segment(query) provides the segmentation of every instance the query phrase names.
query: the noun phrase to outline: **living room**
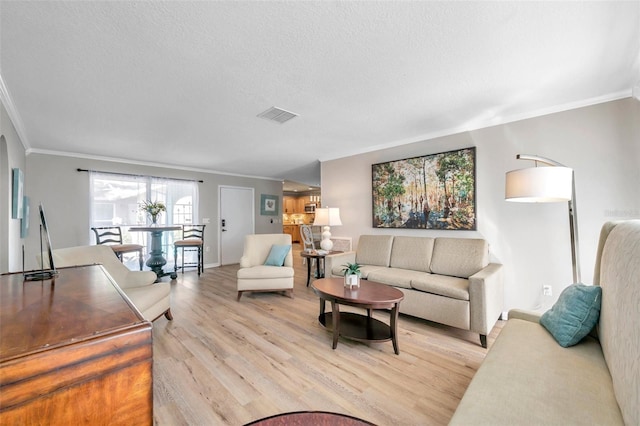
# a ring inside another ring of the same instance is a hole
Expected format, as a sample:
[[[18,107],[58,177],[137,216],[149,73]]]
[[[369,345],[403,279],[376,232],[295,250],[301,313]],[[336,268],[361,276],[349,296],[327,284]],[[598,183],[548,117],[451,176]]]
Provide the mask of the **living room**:
[[[616,2],[591,8],[580,2],[560,5],[559,16],[579,16],[575,31],[588,26],[596,39],[618,25],[621,38],[601,36],[611,45],[577,40],[574,49],[589,47],[600,52],[587,58],[594,72],[587,72],[584,64],[563,69],[562,78],[550,71],[536,79],[539,70],[522,78],[521,87],[514,86],[494,105],[484,105],[476,96],[465,110],[443,103],[425,111],[442,110],[441,115],[423,127],[430,117],[411,116],[402,127],[390,126],[385,135],[372,137],[369,145],[353,147],[343,141],[340,149],[323,144],[331,135],[324,134],[312,143],[324,146],[313,162],[299,163],[314,173],[321,188],[323,206],[339,207],[343,226],[331,227],[332,235],[352,238],[355,246],[360,235],[390,233],[394,235],[475,238],[485,238],[489,243],[492,260],[504,265],[504,311],[514,308],[541,310],[550,307],[563,289],[572,282],[570,239],[566,203],[532,204],[509,203],[504,200],[505,172],[533,165],[516,159],[516,154],[536,154],[561,162],[575,171],[580,259],[583,281],[590,284],[595,266],[599,229],[606,220],[640,219],[640,66],[639,7],[637,2]],[[282,223],[259,213],[260,194],[274,194],[282,201],[282,178],[305,180],[308,175],[284,168],[275,175],[253,173],[253,166],[242,168],[242,155],[226,161],[240,165],[234,173],[212,165],[179,164],[180,152],[187,151],[194,157],[217,157],[217,148],[230,136],[228,132],[191,148],[186,140],[200,138],[185,131],[192,117],[182,123],[182,134],[171,128],[172,142],[162,144],[162,150],[177,161],[154,161],[153,140],[141,141],[135,155],[127,156],[127,150],[109,150],[112,139],[97,137],[95,144],[104,147],[99,151],[76,152],[63,143],[57,147],[46,145],[46,139],[73,139],[74,114],[69,118],[68,134],[42,135],[35,124],[53,119],[34,106],[55,110],[56,96],[50,97],[44,89],[36,92],[41,96],[31,99],[32,93],[14,82],[17,74],[34,65],[28,61],[14,68],[3,52],[2,107],[0,114],[0,142],[3,207],[11,204],[11,169],[18,168],[25,172],[25,194],[30,197],[33,210],[41,201],[46,208],[54,249],[91,243],[89,212],[89,179],[78,168],[144,175],[201,180],[198,218],[211,218],[207,236],[212,250],[204,254],[207,270],[220,269],[219,187],[253,187],[255,195],[255,233],[282,233]],[[372,164],[467,148],[476,148],[477,229],[470,231],[376,229],[371,225]],[[21,271],[23,245],[27,268],[35,268],[38,249],[37,216],[32,214],[28,238],[20,238],[20,224],[5,207],[0,217],[0,273]],[[377,86],[382,100],[392,91],[403,97],[414,88],[401,86],[403,79],[392,74],[380,80],[394,84]],[[525,60],[511,50],[503,59],[499,52],[489,49],[504,67]],[[564,60],[544,50],[528,64],[555,59],[558,70]],[[332,102],[337,105],[353,94],[341,85]],[[273,146],[272,151],[306,151],[286,139],[287,145]],[[615,57],[625,57],[616,64],[618,73],[598,68]],[[541,94],[574,88],[553,99],[553,104],[546,103]],[[5,20],[9,5],[3,3],[0,10],[3,20],[3,51],[7,38]],[[467,86],[463,79],[451,80],[443,91],[456,92],[457,85]],[[264,138],[287,132],[286,122],[278,131],[266,127]],[[407,104],[396,113],[401,115],[425,106]],[[521,97],[530,100],[527,111],[514,108]],[[132,133],[123,136],[131,146],[138,144],[138,134]],[[177,112],[159,111],[152,121],[161,124],[162,118]],[[250,304],[287,302],[259,297]],[[477,351],[476,346],[456,347],[456,351]],[[366,350],[349,348],[358,356],[368,356]],[[552,296],[543,296],[543,286],[551,286]],[[504,9],[502,17],[524,12]],[[419,329],[420,323],[409,322],[408,329]],[[25,108],[36,109],[35,115],[27,116]],[[164,319],[153,328],[164,328],[167,323]],[[142,161],[140,150],[150,154]],[[90,139],[82,141],[88,146],[95,145]],[[30,16],[23,10],[14,16]],[[551,50],[552,43],[547,39],[546,49]],[[591,90],[576,90],[590,84]],[[348,362],[347,358],[338,358],[335,362]],[[186,301],[189,291],[181,289]],[[102,121],[94,128],[107,127]],[[180,301],[186,312],[188,302]],[[67,98],[64,109],[72,104]],[[201,315],[209,315],[200,306]],[[327,122],[318,127],[332,127]]]

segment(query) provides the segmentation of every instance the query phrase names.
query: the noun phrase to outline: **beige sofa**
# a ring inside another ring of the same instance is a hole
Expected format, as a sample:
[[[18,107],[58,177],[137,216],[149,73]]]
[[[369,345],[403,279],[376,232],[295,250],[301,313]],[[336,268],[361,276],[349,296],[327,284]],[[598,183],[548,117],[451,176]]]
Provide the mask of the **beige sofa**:
[[[640,426],[640,220],[617,223],[609,222],[602,227],[593,284],[602,286],[602,303],[598,325],[591,334],[574,346],[562,348],[547,330],[539,324],[539,314],[510,310],[509,320],[492,346],[463,397],[451,421],[451,425],[614,425],[621,424]]]
[[[405,298],[400,305],[400,312],[405,314],[479,333],[482,346],[486,347],[486,337],[500,316],[503,308],[503,280],[502,265],[489,262],[488,243],[482,239],[416,237],[384,235],[361,235],[355,251],[325,257],[325,276],[341,277],[343,265],[356,262],[361,265],[362,278],[396,287],[404,293]]]
[[[110,247],[106,245],[93,245],[91,246],[80,246],[53,250],[53,256],[56,267],[64,267],[93,264],[102,264],[106,271],[123,291],[146,320],[153,321],[164,314],[167,319],[173,320],[170,308],[170,292],[171,288],[169,283],[154,283],[157,277],[153,271],[131,271],[119,261]]]

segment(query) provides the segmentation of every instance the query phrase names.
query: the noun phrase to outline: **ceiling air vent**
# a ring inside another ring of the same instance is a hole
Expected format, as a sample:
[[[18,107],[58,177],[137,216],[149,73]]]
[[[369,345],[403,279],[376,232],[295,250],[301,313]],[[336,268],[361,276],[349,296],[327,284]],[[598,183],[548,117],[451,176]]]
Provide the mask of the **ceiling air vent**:
[[[277,122],[282,124],[298,116],[299,115],[276,107],[272,107],[267,110],[259,114],[258,117]]]

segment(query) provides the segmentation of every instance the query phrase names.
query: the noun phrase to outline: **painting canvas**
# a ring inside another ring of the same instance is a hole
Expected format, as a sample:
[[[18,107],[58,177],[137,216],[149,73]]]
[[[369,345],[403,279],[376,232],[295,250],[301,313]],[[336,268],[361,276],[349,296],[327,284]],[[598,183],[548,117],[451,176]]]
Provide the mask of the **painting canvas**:
[[[277,216],[279,213],[279,197],[274,195],[270,195],[262,194],[261,197],[261,215],[266,215]]]
[[[374,228],[443,229],[450,230],[475,230],[477,222],[476,214],[475,167],[475,147],[387,162],[372,165],[372,187],[373,197],[372,216]]]

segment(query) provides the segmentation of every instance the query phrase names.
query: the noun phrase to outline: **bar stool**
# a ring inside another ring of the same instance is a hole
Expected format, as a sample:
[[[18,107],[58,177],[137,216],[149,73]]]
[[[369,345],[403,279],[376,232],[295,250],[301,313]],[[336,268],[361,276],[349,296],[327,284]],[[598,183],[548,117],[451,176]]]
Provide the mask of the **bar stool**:
[[[113,227],[93,227],[90,229],[94,232],[96,239],[96,245],[108,245],[119,259],[123,263],[123,253],[138,252],[140,272],[143,270],[143,250],[144,246],[137,244],[124,244],[122,234],[121,228],[117,226]]]
[[[183,225],[183,233],[182,240],[174,241],[174,259],[175,263],[174,270],[177,274],[178,266],[177,257],[178,249],[182,249],[181,269],[184,275],[184,266],[197,266],[199,276],[204,270],[204,266],[203,262],[204,254],[204,230],[206,225]],[[185,251],[197,251],[197,262],[189,262],[185,263],[184,259]]]

